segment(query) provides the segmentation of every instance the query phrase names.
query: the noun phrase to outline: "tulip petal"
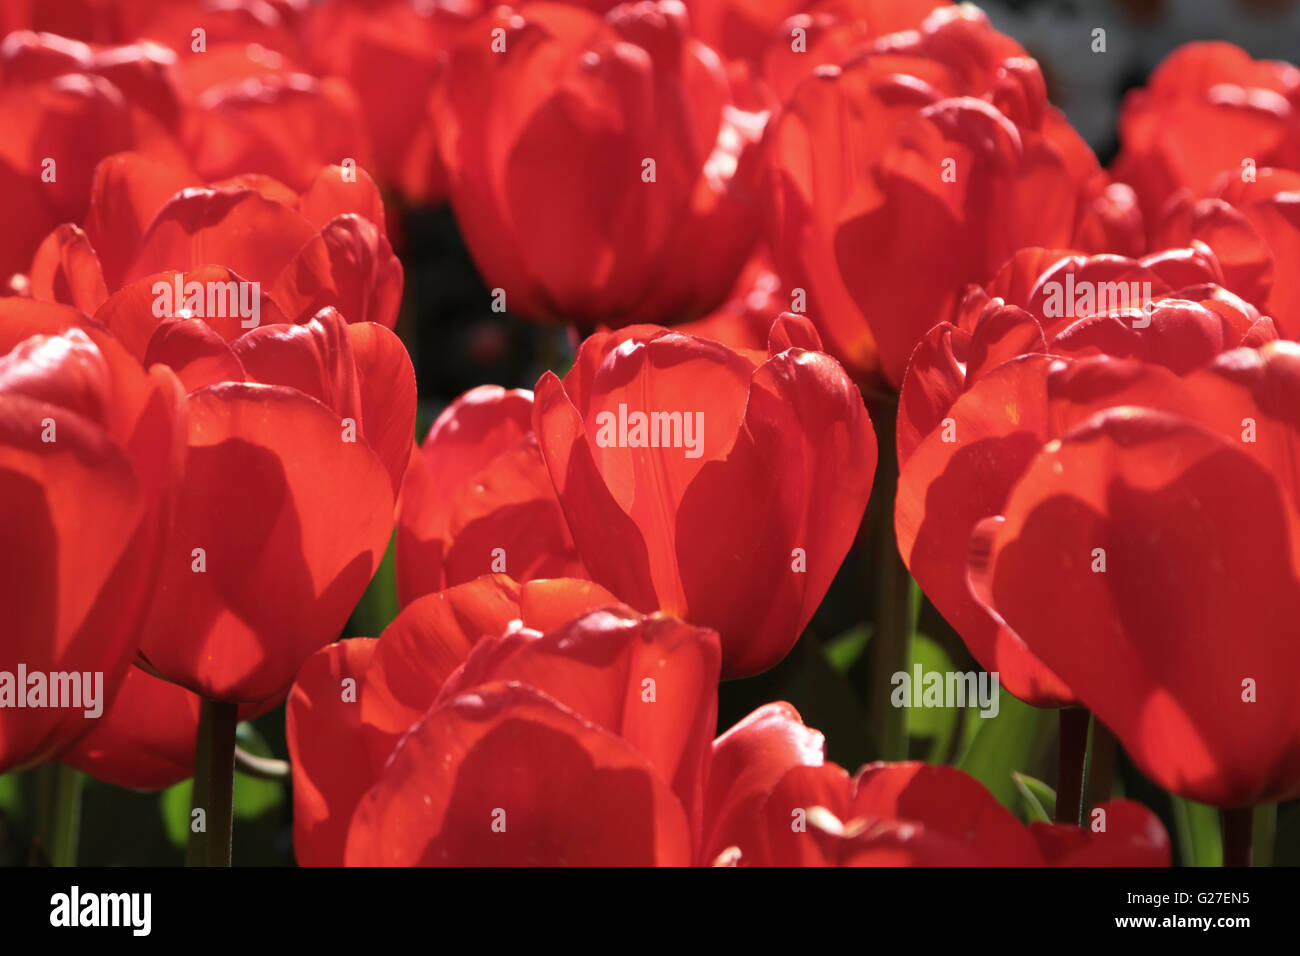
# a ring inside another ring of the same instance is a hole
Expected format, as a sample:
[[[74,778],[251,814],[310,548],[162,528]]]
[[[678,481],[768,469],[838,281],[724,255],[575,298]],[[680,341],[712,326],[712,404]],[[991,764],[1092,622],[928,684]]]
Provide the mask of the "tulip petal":
[[[854,816],[870,819],[893,819],[918,822],[968,846],[984,865],[1031,865],[1041,860],[1034,840],[1026,828],[975,779],[954,767],[927,765],[916,761],[893,764],[874,764],[863,768],[856,779],[856,791],[852,803]]]
[[[323,230],[337,215],[354,214],[371,222],[382,231],[385,227],[385,212],[381,195],[373,180],[364,169],[345,170],[341,165],[323,166],[298,202],[299,211],[316,229]]]
[[[1013,491],[1002,517],[984,521],[972,535],[970,571],[973,589],[1124,743],[1125,749],[1149,776],[1175,793],[1218,806],[1241,806],[1289,798],[1300,786],[1295,728],[1300,725],[1300,701],[1274,683],[1300,666],[1288,616],[1300,597],[1300,517],[1291,498],[1239,441],[1214,434],[1184,419],[1129,407],[1098,414],[1040,453]]]
[[[534,412],[534,431],[582,560],[595,580],[643,613],[658,608],[646,545],[638,526],[615,500],[595,464],[580,415],[569,400],[561,381],[549,371],[537,382]]]
[[[160,323],[167,318],[198,318],[216,332],[226,343],[232,343],[251,328],[254,318],[258,325],[284,325],[286,320],[270,297],[258,287],[252,286],[232,270],[217,266],[201,266],[188,273],[162,272],[129,283],[109,297],[95,314],[95,319],[108,327],[133,355],[143,361],[151,340]],[[198,294],[203,302],[202,310],[191,315],[185,307]]]
[[[181,381],[187,393],[226,381],[241,382],[246,380],[246,374],[238,358],[221,336],[209,326],[201,322],[168,319],[160,323],[149,340],[144,359],[146,366],[161,362],[173,370]]]
[[[89,315],[94,313],[108,296],[99,261],[85,233],[75,225],[63,224],[51,233],[36,251],[30,274],[32,298],[68,304]]]
[[[666,784],[632,747],[529,688],[511,684],[492,684],[436,707],[403,741],[379,781],[360,801],[349,832],[345,856],[348,865],[688,865],[691,861],[691,841],[686,815]]]
[[[363,430],[367,441],[384,464],[392,480],[394,495],[398,494],[411,452],[415,430],[416,400],[416,379],[410,357],[402,341],[388,329],[378,324],[353,322],[347,326],[358,376]]]
[[[122,280],[124,284],[161,271],[191,271],[205,265],[219,265],[268,287],[304,245],[318,234],[297,212],[245,188],[191,188],[169,199],[157,214],[140,241]]]
[[[1071,701],[1070,689],[1025,647],[1018,637],[970,596],[963,569],[971,532],[978,521],[1001,510],[1013,486],[1048,437],[1046,379],[1053,360],[1043,354],[1017,358],[988,373],[946,411],[952,427],[934,429],[922,440],[900,471],[895,508],[895,531],[900,553],[914,578],[984,668],[1000,674],[1001,684],[1018,697],[1042,705]]]
[[[837,362],[824,354],[791,349],[772,358],[754,374],[742,429],[725,461],[708,463],[689,486],[676,512],[676,555],[691,620],[720,630],[724,648],[724,677],[752,674],[783,658],[811,618],[855,538],[870,494],[877,454],[874,432],[859,391]]]
[[[1030,823],[1030,829],[1049,865],[1077,867],[1088,866],[1129,866],[1166,867],[1170,865],[1171,849],[1168,834],[1158,818],[1143,805],[1121,798],[1090,809],[1086,828],[1062,824]]]
[[[378,642],[370,639],[350,639],[324,647],[306,660],[287,701],[285,729],[293,775],[294,854],[300,866],[341,866],[347,833],[354,810],[383,764],[373,760],[363,740],[362,701],[364,693],[363,678]]]
[[[107,288],[114,291],[122,286],[132,256],[156,215],[177,192],[202,184],[186,167],[169,164],[139,153],[127,152],[107,157],[96,168],[85,229],[88,238],[100,258]]]
[[[390,753],[398,737],[419,720],[433,703],[446,679],[462,664],[480,638],[502,634],[512,620],[519,618],[519,587],[505,575],[488,576],[420,598],[404,608],[386,630],[365,676],[361,715],[373,753]]]
[[[285,692],[306,655],[337,637],[383,555],[392,527],[392,487],[381,463],[363,443],[347,443],[339,418],[314,399],[288,387],[226,382],[191,395],[189,457],[176,527],[170,542],[142,650],[157,671],[198,693],[218,700],[259,701]]]
[[[714,633],[665,617],[642,618],[628,609],[599,609],[545,633],[518,630],[477,644],[463,668],[444,685],[438,699],[447,701],[479,684],[512,680],[540,689],[586,720],[622,738],[645,756],[663,779],[669,782],[688,814],[698,825],[706,768],[717,717],[716,687],[719,671],[719,647]]]
[[[758,863],[766,859],[766,846],[761,830],[760,812],[764,802],[779,780],[793,767],[822,765],[824,761],[824,738],[821,733],[804,725],[797,711],[788,703],[778,702],[760,707],[715,740],[706,794],[705,829],[698,860],[706,863],[733,846],[739,848],[741,861]]]

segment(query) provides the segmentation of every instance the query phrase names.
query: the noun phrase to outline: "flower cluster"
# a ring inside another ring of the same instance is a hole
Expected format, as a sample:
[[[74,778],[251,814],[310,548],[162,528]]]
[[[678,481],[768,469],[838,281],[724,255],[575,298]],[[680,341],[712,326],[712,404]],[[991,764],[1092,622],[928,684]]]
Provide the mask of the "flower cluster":
[[[1233,814],[1300,797],[1300,469],[1300,70],[1218,42],[1181,47],[1123,102],[1118,159],[1107,170],[1050,100],[1040,64],[971,5],[924,1],[524,3],[370,0],[112,0],[5,6],[0,14],[0,191],[10,212],[0,251],[0,773],[62,762],[116,786],[153,791],[196,777],[194,808],[219,815],[237,720],[283,721],[291,770],[293,850],[302,865],[1169,865],[1173,851],[1163,822],[1092,766],[1086,801],[1066,725],[1091,718],[1093,747],[1119,746],[1158,788]],[[1015,699],[1060,716],[1060,765],[1052,804],[1003,805],[1003,785],[911,749],[896,708],[945,705],[923,679],[912,579],[936,628]],[[479,385],[438,408],[411,358],[426,312],[405,279],[425,266],[405,231],[412,210],[446,201],[494,310],[550,336],[565,326],[571,353],[524,380]],[[824,655],[815,624],[839,588],[869,644],[859,666],[873,759],[854,773],[826,758],[826,740],[782,700],[720,727],[720,685],[781,666],[799,642]],[[390,589],[395,617],[357,619],[366,590]]]

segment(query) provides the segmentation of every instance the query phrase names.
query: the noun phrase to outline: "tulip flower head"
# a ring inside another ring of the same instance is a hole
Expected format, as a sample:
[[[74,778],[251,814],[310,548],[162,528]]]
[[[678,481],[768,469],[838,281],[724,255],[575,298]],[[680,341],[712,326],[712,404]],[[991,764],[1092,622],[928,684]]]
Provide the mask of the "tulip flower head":
[[[645,613],[658,609],[717,630],[722,639],[724,676],[741,676],[768,668],[785,656],[811,617],[855,537],[870,491],[876,460],[875,436],[859,391],[836,361],[820,351],[820,341],[807,319],[786,312],[772,324],[767,356],[736,352],[715,342],[657,327],[635,327],[589,337],[564,381],[548,372],[537,384],[533,427],[578,552],[590,576],[622,599]]]

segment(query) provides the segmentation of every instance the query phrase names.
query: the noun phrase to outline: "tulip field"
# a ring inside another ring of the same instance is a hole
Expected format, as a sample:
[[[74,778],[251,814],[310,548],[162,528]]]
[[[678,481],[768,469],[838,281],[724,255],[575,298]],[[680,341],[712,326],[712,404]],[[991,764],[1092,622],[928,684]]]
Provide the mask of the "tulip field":
[[[948,4],[939,0],[519,0],[0,0],[0,865],[32,872],[69,867],[1124,867],[1088,914],[1109,926],[1250,927],[1251,882],[1178,882],[1196,869],[1300,866],[1300,2]],[[46,877],[29,921],[142,935],[176,906],[113,894],[115,868]]]

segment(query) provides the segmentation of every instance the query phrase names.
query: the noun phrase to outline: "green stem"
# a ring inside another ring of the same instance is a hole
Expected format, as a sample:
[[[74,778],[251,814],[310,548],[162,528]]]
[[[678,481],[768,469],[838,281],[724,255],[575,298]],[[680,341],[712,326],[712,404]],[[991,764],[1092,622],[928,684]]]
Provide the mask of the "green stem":
[[[1058,759],[1055,822],[1080,824],[1083,800],[1085,761],[1087,749],[1090,714],[1087,709],[1080,707],[1064,707],[1059,713]]]
[[[1277,824],[1277,804],[1267,804],[1255,807],[1253,818],[1253,865],[1258,867],[1273,866],[1274,848]]]
[[[1172,814],[1180,852],[1181,866],[1218,867],[1223,864],[1223,851],[1219,812],[1217,808],[1193,802],[1173,795],[1171,801]]]
[[[1253,808],[1224,809],[1221,814],[1223,837],[1223,867],[1247,867],[1251,865],[1251,858],[1253,831]]]
[[[36,818],[36,831],[39,842],[52,866],[76,866],[78,854],[84,775],[73,767],[60,763],[46,765],[39,770],[38,786],[39,808]]]
[[[888,761],[905,760],[908,755],[908,736],[905,709],[892,706],[893,674],[910,671],[912,633],[915,625],[916,611],[910,575],[899,554],[894,531],[894,507],[898,477],[896,442],[896,402],[872,402],[871,411],[878,444],[878,461],[869,510],[868,526],[870,543],[868,557],[874,578],[873,633],[870,644],[872,682],[869,711],[871,726],[875,731],[879,758]]]
[[[186,858],[186,866],[229,866],[231,862],[234,762],[238,705],[210,700],[202,700],[196,743],[195,768],[190,834]],[[203,828],[197,829],[200,820]]]
[[[1117,742],[1114,734],[1093,716],[1091,722],[1091,736],[1087,768],[1084,809],[1085,823],[1090,810],[1108,801],[1112,794],[1117,756]]]

